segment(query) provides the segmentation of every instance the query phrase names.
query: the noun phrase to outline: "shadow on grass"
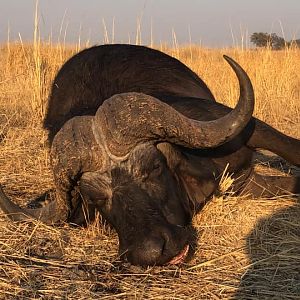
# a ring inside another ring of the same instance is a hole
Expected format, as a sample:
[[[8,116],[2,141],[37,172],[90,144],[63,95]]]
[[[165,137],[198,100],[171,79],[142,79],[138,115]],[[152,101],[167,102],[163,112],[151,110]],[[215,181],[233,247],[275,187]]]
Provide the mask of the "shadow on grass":
[[[247,247],[248,255],[251,261],[241,279],[240,285],[234,299],[300,299],[300,202],[298,198],[294,204],[286,208],[280,210],[271,216],[259,220],[255,227],[247,237]]]

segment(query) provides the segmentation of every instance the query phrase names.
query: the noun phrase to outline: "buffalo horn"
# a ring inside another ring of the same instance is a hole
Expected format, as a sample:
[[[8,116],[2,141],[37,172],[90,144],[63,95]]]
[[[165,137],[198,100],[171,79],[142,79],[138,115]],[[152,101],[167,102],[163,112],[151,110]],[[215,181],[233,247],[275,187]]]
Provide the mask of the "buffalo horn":
[[[151,96],[139,93],[127,93],[115,95],[104,102],[95,115],[94,125],[98,132],[104,140],[105,145],[110,153],[118,157],[122,157],[128,153],[137,145],[149,141],[164,141],[190,148],[201,149],[216,147],[223,144],[232,139],[240,133],[247,124],[252,116],[254,105],[254,94],[251,82],[245,71],[231,58],[224,56],[225,59],[230,65],[236,74],[239,81],[240,89],[240,96],[236,107],[228,114],[218,119],[210,121],[199,121],[188,118],[183,115],[170,106]]]
[[[52,224],[60,222],[66,220],[66,216],[62,216],[62,213],[59,213],[56,207],[56,201],[52,201],[44,207],[32,209],[26,208],[22,208],[20,207],[9,199],[4,192],[0,185],[0,207],[5,214],[8,215],[11,220],[16,221],[26,221],[32,219],[36,219],[41,221],[47,224]]]

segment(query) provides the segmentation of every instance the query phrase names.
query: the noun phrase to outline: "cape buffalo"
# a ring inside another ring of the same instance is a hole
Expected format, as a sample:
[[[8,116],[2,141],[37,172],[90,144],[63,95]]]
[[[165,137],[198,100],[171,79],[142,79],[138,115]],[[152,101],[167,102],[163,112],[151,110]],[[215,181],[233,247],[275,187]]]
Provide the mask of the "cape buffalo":
[[[120,254],[133,264],[144,265],[178,264],[186,258],[191,238],[190,224],[192,217],[218,189],[221,175],[226,167],[235,178],[234,191],[256,197],[300,192],[299,177],[269,177],[256,174],[253,170],[251,161],[255,149],[262,148],[274,152],[296,166],[300,166],[300,141],[285,135],[252,116],[254,104],[254,94],[250,79],[240,66],[228,57],[224,57],[236,73],[240,87],[240,96],[237,106],[233,109],[217,103],[204,83],[192,72],[178,61],[160,52],[143,47],[124,45],[97,46],[84,51],[69,60],[59,72],[54,82],[44,126],[49,129],[49,139],[51,144],[51,158],[56,190],[56,199],[42,207],[33,209],[16,206],[0,189],[0,208],[14,220],[25,220],[29,218],[37,218],[49,224],[65,221],[80,224],[93,219],[97,210],[115,228],[119,236]]]
[[[178,60],[160,51],[141,46],[128,45],[124,44],[118,44],[116,45],[104,45],[87,49],[74,56],[68,61],[64,65],[58,73],[54,81],[52,88],[46,118],[45,116],[44,127],[49,130],[49,139],[51,143],[54,136],[66,121],[75,116],[82,115],[94,115],[101,104],[105,100],[116,94],[130,92],[139,92],[154,96],[161,94],[166,95],[189,97],[193,97],[214,100],[214,97],[204,82],[192,71]]]

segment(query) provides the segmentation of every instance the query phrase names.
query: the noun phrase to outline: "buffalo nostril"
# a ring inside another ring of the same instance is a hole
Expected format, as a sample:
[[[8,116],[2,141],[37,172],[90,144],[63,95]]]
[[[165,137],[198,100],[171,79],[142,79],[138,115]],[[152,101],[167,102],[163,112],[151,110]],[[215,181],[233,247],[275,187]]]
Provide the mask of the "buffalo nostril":
[[[133,264],[138,265],[142,265],[146,266],[153,265],[162,264],[161,262],[163,254],[165,247],[165,241],[163,238],[157,237],[151,237],[153,238],[148,238],[143,240],[131,247],[130,248],[126,254],[127,260]]]
[[[144,243],[143,247],[148,259],[154,261],[161,257],[165,247],[165,240],[162,238],[150,238],[152,239],[147,239]]]
[[[148,266],[157,265],[163,265],[169,263],[176,264],[182,262],[186,257],[189,247],[188,249],[186,238],[185,231],[174,226],[175,227],[169,228],[159,228],[161,229],[156,231],[151,232],[148,236],[144,236],[138,240],[131,244],[127,251],[124,255],[131,264],[138,265]],[[123,249],[126,247],[122,247]]]

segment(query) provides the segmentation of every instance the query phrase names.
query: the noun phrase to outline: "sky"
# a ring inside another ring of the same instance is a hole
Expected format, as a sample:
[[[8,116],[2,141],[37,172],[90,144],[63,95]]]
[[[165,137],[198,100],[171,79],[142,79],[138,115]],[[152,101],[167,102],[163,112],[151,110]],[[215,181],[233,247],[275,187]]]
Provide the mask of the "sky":
[[[65,39],[67,43],[89,42],[91,44],[101,44],[105,42],[136,42],[137,29],[140,28],[141,43],[149,45],[151,41],[155,44],[166,43],[172,45],[193,43],[208,47],[249,46],[249,36],[254,32],[274,32],[288,40],[295,38],[300,38],[300,0],[171,0],[39,0],[39,26],[41,38],[45,40],[51,38],[53,42],[61,42]],[[0,0],[0,43],[7,42],[9,33],[9,40],[20,40],[27,41],[32,40],[33,36],[35,4],[35,0]]]

